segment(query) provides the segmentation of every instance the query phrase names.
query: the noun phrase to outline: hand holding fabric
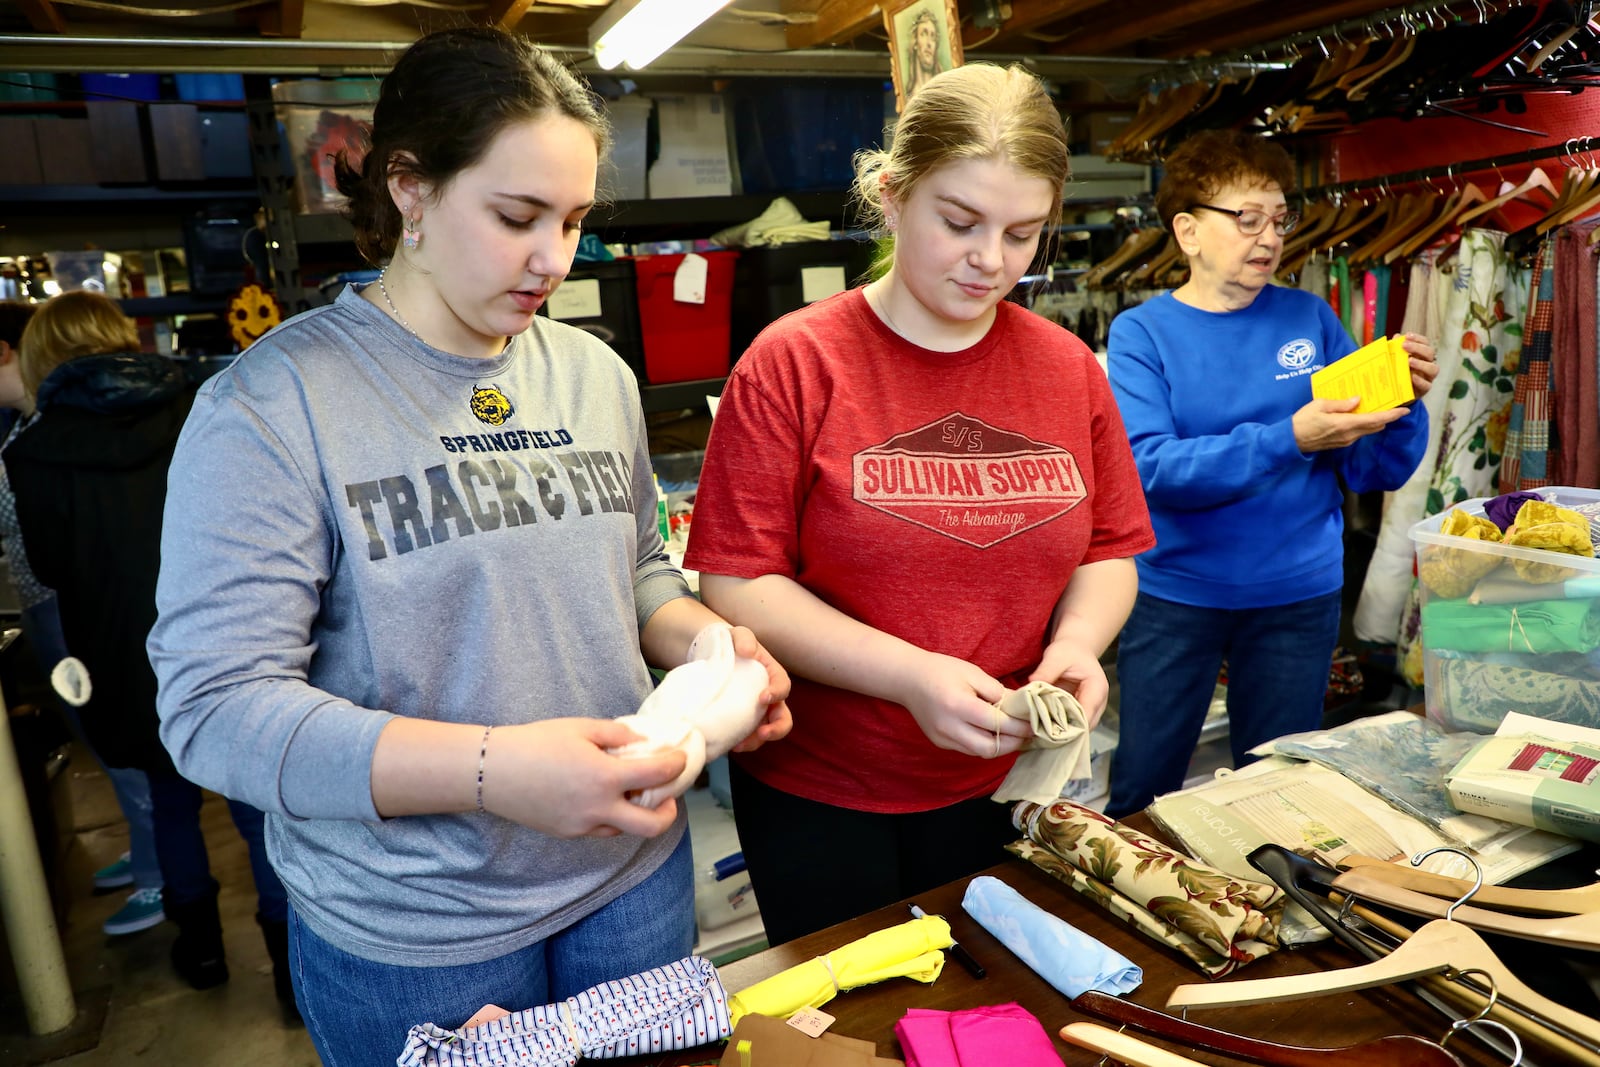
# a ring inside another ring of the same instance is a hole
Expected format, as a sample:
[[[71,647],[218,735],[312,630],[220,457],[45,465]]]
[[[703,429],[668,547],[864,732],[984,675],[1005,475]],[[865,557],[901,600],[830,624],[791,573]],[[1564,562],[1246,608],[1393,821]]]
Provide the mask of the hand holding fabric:
[[[1033,735],[1029,747],[1019,755],[1011,770],[990,798],[996,801],[1029,800],[1043,805],[1055,801],[1070,781],[1090,778],[1091,745],[1089,724],[1083,708],[1073,695],[1049,683],[1037,681],[1009,693],[998,706],[1007,716],[1025,724]]]

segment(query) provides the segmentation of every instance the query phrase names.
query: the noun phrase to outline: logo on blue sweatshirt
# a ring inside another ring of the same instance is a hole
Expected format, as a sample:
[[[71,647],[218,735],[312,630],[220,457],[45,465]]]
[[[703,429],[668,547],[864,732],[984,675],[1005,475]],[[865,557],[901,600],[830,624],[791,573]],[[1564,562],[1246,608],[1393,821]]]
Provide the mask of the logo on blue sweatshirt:
[[[1277,354],[1277,361],[1284,368],[1291,371],[1305,371],[1315,359],[1317,353],[1315,343],[1308,338],[1300,338],[1289,342],[1280,348]]]

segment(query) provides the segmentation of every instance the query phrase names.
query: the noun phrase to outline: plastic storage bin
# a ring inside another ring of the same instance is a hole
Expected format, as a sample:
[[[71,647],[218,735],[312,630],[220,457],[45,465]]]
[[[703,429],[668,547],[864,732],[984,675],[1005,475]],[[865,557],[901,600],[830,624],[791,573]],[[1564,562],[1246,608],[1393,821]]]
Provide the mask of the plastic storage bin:
[[[742,250],[736,269],[732,338],[734,354],[741,354],[761,330],[777,319],[814,301],[855,286],[870,267],[877,247],[871,241],[831,240],[806,242]]]
[[[642,382],[645,378],[645,363],[633,259],[622,258],[613,261],[575,264],[555,296],[540,309],[540,314],[553,317],[594,334],[609,345],[628,365]],[[570,310],[561,296],[569,298],[583,290],[582,314]]]
[[[1414,524],[1409,533],[1416,547],[1421,606],[1426,714],[1447,729],[1492,733],[1510,710],[1550,720],[1600,727],[1600,560],[1547,550],[1477,540],[1440,533],[1447,511]],[[1535,491],[1548,501],[1573,510],[1600,506],[1600,490],[1569,487],[1543,487]],[[1481,517],[1487,498],[1475,498],[1454,507]]]
[[[640,323],[647,383],[656,384],[723,377],[730,369],[732,292],[738,251],[725,250],[696,253],[709,261],[704,304],[680,302],[674,298],[674,278],[685,257],[681,254],[638,257],[634,258]]]
[[[342,151],[353,165],[358,166],[369,144],[371,124],[379,83],[376,79],[286,80],[272,86],[275,111],[282,127],[286,147],[296,169],[296,208],[303,213],[332,213],[342,208],[345,198],[339,194],[334,176],[334,159]]]

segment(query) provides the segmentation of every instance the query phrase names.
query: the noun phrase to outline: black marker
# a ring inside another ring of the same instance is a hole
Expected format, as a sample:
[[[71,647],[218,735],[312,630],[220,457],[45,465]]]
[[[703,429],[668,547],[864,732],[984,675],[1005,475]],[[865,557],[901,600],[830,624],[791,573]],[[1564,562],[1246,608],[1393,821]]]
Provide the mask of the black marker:
[[[986,970],[958,943],[953,940],[948,949],[949,953],[976,979],[982,979],[986,977]],[[915,918],[923,918],[928,916],[916,903],[911,903],[907,906]]]

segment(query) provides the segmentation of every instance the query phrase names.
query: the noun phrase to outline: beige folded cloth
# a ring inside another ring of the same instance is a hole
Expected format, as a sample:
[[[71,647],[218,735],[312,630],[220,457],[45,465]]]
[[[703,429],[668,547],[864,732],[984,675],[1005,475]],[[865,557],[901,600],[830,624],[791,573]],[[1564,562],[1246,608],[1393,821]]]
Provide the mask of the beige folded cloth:
[[[806,221],[792,201],[779,196],[756,218],[716,233],[711,239],[718,244],[733,247],[757,247],[809,241],[826,241],[830,238],[831,224],[828,220]]]
[[[1006,778],[992,796],[993,800],[1003,802],[1024,800],[1047,805],[1056,800],[1070,781],[1090,779],[1091,733],[1086,714],[1073,695],[1049,683],[1037,681],[1009,693],[997,706],[1006,715],[1030,724],[1035,737],[1021,753]]]

